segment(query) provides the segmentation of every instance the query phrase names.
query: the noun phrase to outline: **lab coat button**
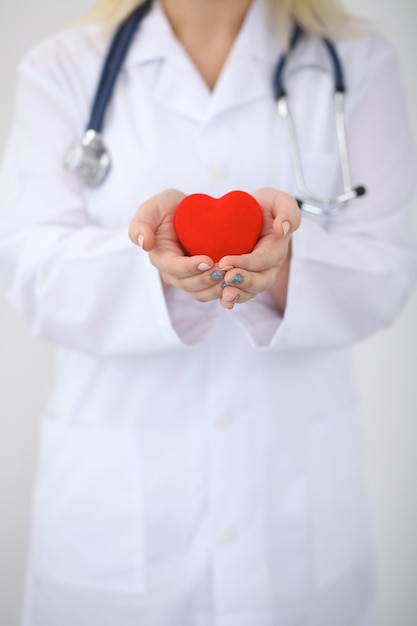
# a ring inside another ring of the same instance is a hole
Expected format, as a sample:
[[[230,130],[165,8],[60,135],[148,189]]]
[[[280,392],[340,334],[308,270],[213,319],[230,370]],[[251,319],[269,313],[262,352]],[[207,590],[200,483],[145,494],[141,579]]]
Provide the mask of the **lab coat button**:
[[[218,542],[219,546],[224,547],[230,546],[231,545],[235,542],[236,538],[236,534],[234,530],[232,529],[226,529],[218,538]]]
[[[218,164],[212,164],[209,169],[209,173],[212,179],[219,182],[223,181],[227,179],[229,175],[229,169],[225,166]]]
[[[232,425],[233,419],[230,415],[226,414],[223,414],[217,418],[216,423],[217,428],[224,430],[228,428]]]

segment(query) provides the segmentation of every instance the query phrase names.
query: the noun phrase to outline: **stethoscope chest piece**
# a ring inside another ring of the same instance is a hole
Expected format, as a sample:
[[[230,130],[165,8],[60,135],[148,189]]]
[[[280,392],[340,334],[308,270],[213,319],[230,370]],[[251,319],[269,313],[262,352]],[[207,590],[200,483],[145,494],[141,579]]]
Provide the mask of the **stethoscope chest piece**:
[[[104,144],[101,134],[89,128],[86,132],[81,142],[72,145],[67,152],[64,159],[64,165],[66,169],[76,172],[86,186],[91,187],[95,187],[101,184],[106,177],[109,171],[111,163],[110,156]]]
[[[105,113],[111,97],[118,76],[120,72],[131,42],[137,28],[151,7],[152,0],[146,0],[137,7],[132,13],[118,28],[111,42],[100,77],[94,100],[90,118],[83,139],[69,148],[64,158],[64,167],[76,173],[79,179],[88,187],[97,187],[103,182],[109,171],[111,163],[110,155],[105,146],[101,133],[103,126]]]

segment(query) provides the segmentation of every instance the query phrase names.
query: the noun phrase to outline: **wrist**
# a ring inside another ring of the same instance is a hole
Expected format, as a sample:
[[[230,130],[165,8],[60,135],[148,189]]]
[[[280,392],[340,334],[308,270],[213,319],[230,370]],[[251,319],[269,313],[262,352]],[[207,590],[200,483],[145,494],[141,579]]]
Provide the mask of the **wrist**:
[[[285,311],[287,303],[288,285],[289,281],[290,267],[292,254],[291,253],[291,242],[290,240],[288,247],[287,255],[284,262],[278,271],[275,282],[268,291],[269,294],[275,303],[280,314],[283,315]]]

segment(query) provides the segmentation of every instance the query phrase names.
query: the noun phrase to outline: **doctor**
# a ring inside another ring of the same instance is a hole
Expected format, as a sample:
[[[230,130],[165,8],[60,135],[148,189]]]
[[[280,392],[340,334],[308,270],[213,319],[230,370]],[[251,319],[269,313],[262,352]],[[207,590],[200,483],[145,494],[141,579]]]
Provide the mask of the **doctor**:
[[[55,388],[44,415],[32,510],[32,525],[23,626],[376,626],[378,619],[361,471],[360,414],[350,371],[349,346],[394,321],[416,278],[416,255],[409,224],[414,190],[415,164],[395,54],[375,33],[349,34],[349,18],[332,2],[269,3],[263,0],[155,0],[132,41],[106,115],[105,137],[113,162],[104,184],[92,189],[61,165],[66,148],[83,134],[112,28],[135,7],[135,1],[102,0],[90,21],[56,36],[33,49],[20,65],[15,119],[1,173],[0,264],[3,284],[33,333],[57,345]],[[301,216],[294,197],[299,195],[284,124],[277,114],[270,80],[289,34],[288,17],[308,31],[287,63],[286,80],[308,185],[319,196],[335,196],[340,188],[340,167],[332,104],[329,59],[317,32],[336,38],[346,77],[346,123],[353,181],[366,184],[367,194],[351,202],[339,215]],[[214,262],[209,256],[185,257],[172,229],[172,217],[183,194],[204,193],[218,197],[236,188],[256,195],[264,214],[264,229],[253,253]]]

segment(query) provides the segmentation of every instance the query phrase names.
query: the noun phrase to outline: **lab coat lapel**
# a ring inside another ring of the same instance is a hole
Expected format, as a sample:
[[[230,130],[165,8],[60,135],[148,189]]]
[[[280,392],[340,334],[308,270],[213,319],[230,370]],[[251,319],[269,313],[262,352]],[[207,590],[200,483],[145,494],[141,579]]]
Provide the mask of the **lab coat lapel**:
[[[275,32],[270,31],[264,13],[266,9],[264,0],[255,0],[249,11],[241,30],[225,64],[214,90],[210,91],[182,47],[172,34],[155,88],[155,99],[164,106],[195,121],[205,124],[218,115],[236,107],[240,107],[259,99],[272,97],[272,70],[279,53],[279,43]]]
[[[154,96],[156,100],[165,107],[193,120],[198,121],[204,118],[210,98],[210,91],[195,67],[178,41],[173,39],[167,56],[162,65],[160,75],[155,87]]]

